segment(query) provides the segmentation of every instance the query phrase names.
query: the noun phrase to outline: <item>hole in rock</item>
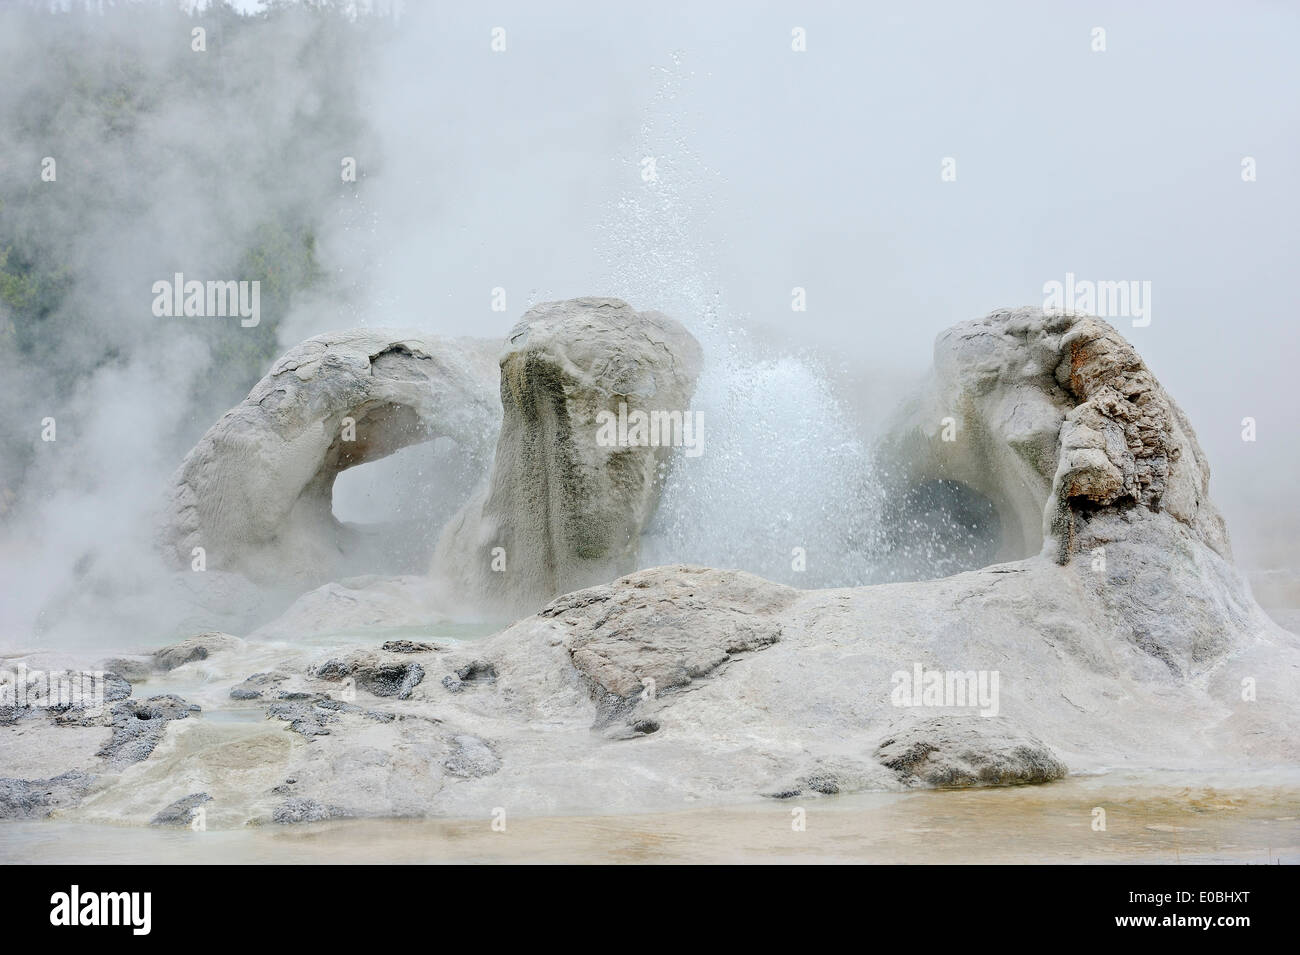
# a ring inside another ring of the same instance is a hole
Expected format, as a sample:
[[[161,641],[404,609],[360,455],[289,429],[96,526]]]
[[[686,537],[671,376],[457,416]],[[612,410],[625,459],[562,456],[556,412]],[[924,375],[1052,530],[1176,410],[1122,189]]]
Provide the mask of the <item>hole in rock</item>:
[[[333,484],[332,506],[333,516],[355,534],[356,546],[349,571],[354,574],[426,574],[442,528],[465,502],[482,473],[482,466],[468,458],[456,442],[444,437],[411,445],[389,455],[340,470]]]

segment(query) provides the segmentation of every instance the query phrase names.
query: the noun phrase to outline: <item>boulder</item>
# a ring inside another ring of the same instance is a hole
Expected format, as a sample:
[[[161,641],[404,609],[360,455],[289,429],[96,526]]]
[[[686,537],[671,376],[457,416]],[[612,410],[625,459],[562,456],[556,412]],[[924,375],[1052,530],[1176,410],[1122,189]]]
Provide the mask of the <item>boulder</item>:
[[[875,750],[875,757],[908,784],[937,788],[962,788],[1042,783],[1066,776],[1067,768],[1047,745],[1031,735],[1019,731],[1002,719],[987,723],[983,717],[969,716],[962,718],[931,718],[890,732]]]
[[[237,685],[231,688],[229,695],[231,699],[240,700],[253,700],[262,699],[264,695],[276,691],[280,685],[290,678],[288,674],[271,671],[253,674]]]
[[[353,652],[341,658],[332,658],[309,669],[309,675],[317,679],[334,682],[351,678],[357,688],[378,696],[409,699],[413,690],[424,679],[425,671],[420,664],[383,651],[366,650]]]

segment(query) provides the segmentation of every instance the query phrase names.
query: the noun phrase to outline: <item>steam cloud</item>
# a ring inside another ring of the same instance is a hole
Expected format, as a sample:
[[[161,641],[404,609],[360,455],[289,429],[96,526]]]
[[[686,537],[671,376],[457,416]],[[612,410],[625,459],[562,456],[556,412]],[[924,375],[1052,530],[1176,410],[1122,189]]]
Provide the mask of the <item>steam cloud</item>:
[[[0,17],[0,643],[29,645],[43,633],[92,643],[147,633],[158,607],[151,513],[181,455],[294,342],[332,328],[366,324],[499,337],[531,301],[605,293],[677,316],[701,338],[709,358],[699,403],[725,453],[682,471],[647,544],[648,557],[743,566],[781,578],[779,563],[754,556],[778,528],[803,527],[846,558],[811,585],[878,579],[869,541],[874,512],[869,438],[944,327],[1001,305],[1040,302],[1042,282],[1067,274],[1150,280],[1156,305],[1149,328],[1121,327],[1195,422],[1243,565],[1292,563],[1300,513],[1286,505],[1298,464],[1291,289],[1279,279],[1300,256],[1295,220],[1300,190],[1286,158],[1300,154],[1300,129],[1293,117],[1295,12],[1278,6],[1236,11],[1231,19],[1188,8],[1171,32],[1164,11],[1119,6],[1091,14],[1119,37],[1101,71],[1086,42],[1088,27],[1067,11],[1024,2],[988,10],[950,2],[927,10],[676,4],[614,10],[587,3],[472,5],[249,4],[247,8],[146,3],[7,4]],[[154,317],[151,285],[178,272],[204,280],[260,280],[263,319],[252,329],[233,319]],[[434,448],[357,471],[336,506],[425,497]],[[113,607],[112,635],[59,621],[71,605]],[[1236,173],[1242,155],[1259,158],[1260,181],[1245,185]],[[810,54],[790,54],[792,25],[807,30]],[[1239,421],[1259,420],[1259,442],[1242,444]],[[957,157],[958,180],[940,182],[941,158]],[[808,312],[790,312],[794,286],[808,289]],[[490,51],[490,29],[505,26],[508,50]],[[506,289],[507,311],[490,309],[492,289]],[[1061,57],[1062,36],[1077,36],[1078,55]],[[357,182],[339,176],[345,157],[356,159]],[[43,419],[54,418],[58,440],[41,441]],[[44,158],[57,161],[56,181],[41,180]],[[193,28],[205,29],[206,51],[193,50]],[[656,180],[642,178],[644,158],[655,158]]]

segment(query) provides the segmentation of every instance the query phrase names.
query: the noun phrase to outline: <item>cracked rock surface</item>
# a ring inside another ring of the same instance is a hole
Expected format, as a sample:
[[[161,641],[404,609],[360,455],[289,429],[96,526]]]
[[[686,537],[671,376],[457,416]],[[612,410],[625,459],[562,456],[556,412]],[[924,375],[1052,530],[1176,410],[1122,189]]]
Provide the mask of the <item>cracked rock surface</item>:
[[[1208,496],[1209,469],[1181,412],[1115,330],[1094,319],[1014,308],[957,326],[939,337],[933,385],[906,411],[892,440],[917,471],[971,483],[996,502],[1007,554],[998,563],[940,579],[828,590],[797,590],[739,571],[676,564],[616,575],[653,499],[639,464],[621,472],[606,448],[599,454],[562,435],[622,393],[588,387],[598,378],[642,398],[688,396],[668,327],[610,299],[530,312],[501,364],[507,414],[497,466],[555,478],[543,487],[493,477],[558,518],[545,535],[516,524],[513,542],[546,570],[525,583],[533,612],[489,637],[427,640],[399,603],[370,603],[365,616],[407,631],[321,648],[263,634],[149,677],[165,693],[116,701],[100,721],[25,715],[0,728],[0,811],[142,825],[179,801],[202,793],[208,828],[372,816],[486,818],[496,806],[517,814],[645,812],[793,797],[831,799],[858,792],[1047,783],[1068,772],[1179,771],[1295,774],[1300,760],[1300,640],[1263,613],[1232,561],[1223,524]],[[464,566],[477,568],[518,503],[487,496],[474,514],[488,523],[448,529]],[[897,690],[916,673],[997,677],[996,699],[917,698]],[[636,334],[627,365],[601,365],[615,314]],[[957,442],[943,442],[936,427],[944,415],[957,420]],[[357,580],[348,592],[383,591],[383,582]],[[591,513],[623,515],[592,528],[581,515]],[[565,497],[573,483],[597,497]]]
[[[394,549],[337,520],[332,513],[332,491],[339,472],[433,438],[448,437],[484,466],[499,417],[494,361],[496,342],[425,335],[415,332],[363,328],[320,335],[299,344],[282,356],[242,402],[223,416],[187,455],[175,475],[162,530],[165,553],[180,567],[189,568],[195,546],[204,548],[210,570],[232,573],[262,585],[274,582],[303,591],[356,572],[353,567],[401,572],[391,565]]]
[[[119,770],[132,763],[146,759],[162,740],[167,722],[185,719],[200,709],[197,705],[188,703],[177,696],[168,694],[143,700],[126,700],[114,705],[111,711],[112,737],[99,752],[107,761],[110,768]]]

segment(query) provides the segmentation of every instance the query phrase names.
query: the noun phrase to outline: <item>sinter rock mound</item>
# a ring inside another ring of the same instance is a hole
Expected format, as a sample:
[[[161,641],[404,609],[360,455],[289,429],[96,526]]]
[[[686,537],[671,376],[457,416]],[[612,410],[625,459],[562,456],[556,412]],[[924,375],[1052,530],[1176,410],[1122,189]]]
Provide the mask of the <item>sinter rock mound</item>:
[[[434,559],[434,575],[453,581],[451,590],[497,612],[529,613],[559,594],[612,579],[637,568],[640,538],[656,509],[671,446],[611,446],[600,442],[600,413],[687,414],[699,370],[699,343],[680,324],[656,312],[638,312],[620,299],[584,298],[534,306],[512,330],[500,360],[503,419],[490,478],[446,529]]]
[[[1188,421],[1132,348],[1110,325],[1095,317],[1044,313],[1038,308],[1001,309],[980,320],[959,324],[939,335],[934,348],[934,367],[926,386],[902,407],[886,439],[887,458],[899,463],[891,493],[896,499],[939,483],[990,503],[996,516],[990,550],[994,560],[1019,559],[1038,552],[1046,539],[1062,563],[1094,539],[1087,526],[1098,511],[1120,512],[1137,507],[1152,513],[1167,513],[1219,556],[1231,560],[1226,528],[1208,495],[1209,467]]]
[[[995,505],[1009,560],[943,579],[805,592],[738,571],[686,566],[654,567],[564,593],[494,637],[467,643],[323,651],[250,641],[187,664],[207,674],[199,705],[241,706],[274,717],[234,740],[174,707],[149,726],[128,786],[109,773],[72,813],[85,820],[146,822],[187,795],[205,792],[208,827],[343,817],[436,814],[487,819],[497,806],[518,814],[668,810],[765,798],[809,800],[867,790],[1045,783],[1069,771],[1163,770],[1295,772],[1300,753],[1300,642],[1264,615],[1231,560],[1223,524],[1208,497],[1208,469],[1190,426],[1127,343],[1103,321],[1018,309],[959,326],[939,338],[933,384],[901,417],[890,441],[906,474],[967,484]],[[465,567],[464,583],[504,599],[536,599],[635,557],[632,539],[657,494],[645,460],[616,467],[611,449],[584,443],[596,410],[623,398],[684,404],[690,393],[681,358],[694,352],[665,325],[587,300],[529,318],[501,363],[506,419],[489,487],[443,542]],[[38,727],[46,759],[19,772],[0,763],[18,813],[41,811],[34,793],[65,772],[102,773],[123,728],[114,723],[105,756],[57,745],[63,734],[111,731]],[[504,539],[524,584],[491,584],[487,550]],[[610,366],[593,376],[594,357],[631,354],[624,385],[609,388]],[[956,422],[955,441],[941,438],[944,417]],[[628,341],[605,322],[622,314]]]
[[[289,351],[241,403],[208,431],[177,472],[163,527],[164,550],[178,567],[189,567],[200,547],[207,567],[197,600],[209,607],[251,603],[258,590],[273,588],[289,599],[310,590],[288,616],[297,627],[324,613],[342,627],[367,624],[425,600],[418,583],[394,577],[381,594],[353,593],[339,601],[340,579],[357,574],[395,573],[394,554],[404,550],[399,529],[342,524],[331,511],[337,474],[419,442],[450,437],[485,477],[480,488],[446,526],[433,558],[433,576],[457,611],[484,610],[496,615],[532,612],[557,594],[614,578],[637,568],[640,537],[655,511],[672,446],[601,443],[600,413],[687,415],[699,365],[699,344],[680,324],[656,312],[638,312],[616,298],[585,298],[537,305],[515,326],[503,344],[364,329],[318,336]],[[228,616],[208,615],[209,625],[227,625]],[[440,616],[426,608],[421,623]]]
[[[360,565],[377,572],[393,544],[336,519],[331,508],[334,484],[341,471],[382,458],[410,445],[443,437],[452,439],[466,456],[486,459],[499,415],[492,362],[497,347],[491,342],[373,329],[357,329],[310,338],[285,354],[242,403],[220,418],[185,458],[175,476],[162,531],[164,549],[181,568],[191,567],[195,548],[202,548],[208,570],[236,574],[265,586],[281,584],[301,591],[355,572]]]

